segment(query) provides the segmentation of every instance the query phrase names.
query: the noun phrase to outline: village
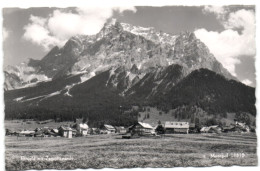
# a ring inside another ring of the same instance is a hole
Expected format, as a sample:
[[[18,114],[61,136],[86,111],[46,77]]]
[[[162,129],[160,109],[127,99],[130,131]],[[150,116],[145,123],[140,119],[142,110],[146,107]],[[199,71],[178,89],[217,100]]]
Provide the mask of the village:
[[[255,132],[255,127],[249,126],[244,123],[238,122],[236,121],[228,126],[221,126],[217,125],[205,126],[199,128],[193,123],[185,122],[167,121],[163,124],[159,123],[153,127],[150,123],[138,122],[128,127],[122,126],[114,126],[105,124],[98,128],[88,126],[87,122],[83,122],[83,119],[76,119],[75,123],[68,124],[64,124],[57,127],[53,127],[45,126],[44,125],[50,122],[53,122],[53,120],[49,120],[38,122],[36,123],[44,126],[36,128],[28,129],[16,130],[6,129],[6,136],[17,136],[17,138],[22,137],[41,137],[39,138],[48,137],[63,137],[67,138],[84,137],[90,135],[115,134],[122,135],[122,137],[127,139],[141,137],[143,136],[148,137],[159,137],[166,134],[206,134],[204,133],[213,134],[230,133],[234,132],[239,133],[246,133]],[[26,122],[21,124],[28,124],[29,121]]]

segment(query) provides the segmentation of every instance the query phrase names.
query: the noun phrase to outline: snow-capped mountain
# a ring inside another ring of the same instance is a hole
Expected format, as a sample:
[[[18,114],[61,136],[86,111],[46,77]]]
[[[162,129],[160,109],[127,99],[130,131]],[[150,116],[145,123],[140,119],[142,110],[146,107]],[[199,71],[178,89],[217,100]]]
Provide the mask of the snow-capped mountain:
[[[29,83],[51,80],[66,75],[83,73],[82,80],[85,81],[90,78],[103,71],[122,66],[129,70],[134,66],[138,67],[139,73],[138,77],[142,77],[146,73],[155,68],[165,67],[174,64],[178,64],[186,68],[189,72],[201,68],[206,68],[221,74],[228,78],[234,78],[215,58],[209,51],[207,47],[191,32],[185,32],[175,35],[161,32],[157,32],[154,28],[145,28],[124,23],[120,23],[113,19],[107,22],[98,34],[89,36],[85,35],[77,35],[68,40],[66,44],[61,48],[55,46],[42,60],[34,60],[32,59],[27,62],[15,67],[10,67],[6,69],[5,89],[8,90],[22,87]]]
[[[255,103],[255,89],[247,86],[234,80],[228,80],[223,76],[207,69],[201,69],[193,71],[190,73],[183,67],[177,64],[155,69],[140,77],[138,67],[133,66],[129,72],[123,67],[108,70],[91,77],[87,81],[81,82],[82,74],[60,77],[48,82],[44,82],[39,84],[34,87],[30,87],[8,91],[5,91],[5,116],[7,119],[16,118],[21,118],[52,119],[56,117],[61,117],[65,120],[70,120],[74,117],[88,117],[91,123],[107,122],[118,124],[130,124],[129,120],[134,119],[135,115],[130,116],[123,113],[121,110],[130,110],[132,105],[139,106],[149,106],[157,108],[161,111],[164,111],[168,116],[177,115],[173,111],[178,112],[180,108],[184,114],[188,112],[191,113],[193,108],[200,108],[203,113],[207,115],[216,115],[225,113],[244,112],[251,114],[254,118],[256,114]]]
[[[38,72],[37,72],[36,68],[30,66],[29,67],[27,63],[21,63],[20,65],[14,66],[7,66],[4,71],[5,77],[4,89],[6,90],[10,90],[18,88],[22,88],[30,86],[33,86],[37,83],[44,81],[48,81],[52,80],[45,75]]]
[[[31,59],[27,62],[15,67],[8,67],[5,71],[5,118],[26,118],[47,119],[59,117],[69,121],[74,117],[87,117],[94,123],[105,122],[128,125],[132,119],[133,123],[136,118],[130,113],[132,105],[141,106],[151,106],[170,115],[180,115],[180,111],[186,115],[188,110],[199,109],[202,113],[210,115],[217,115],[229,112],[245,112],[251,114],[254,118],[256,114],[255,103],[255,89],[238,82],[216,59],[209,51],[206,45],[201,42],[192,32],[185,32],[175,35],[159,32],[152,28],[145,28],[117,22],[116,20],[111,20],[95,35],[88,36],[84,35],[73,36],[62,48],[55,47],[45,56],[40,60]]]

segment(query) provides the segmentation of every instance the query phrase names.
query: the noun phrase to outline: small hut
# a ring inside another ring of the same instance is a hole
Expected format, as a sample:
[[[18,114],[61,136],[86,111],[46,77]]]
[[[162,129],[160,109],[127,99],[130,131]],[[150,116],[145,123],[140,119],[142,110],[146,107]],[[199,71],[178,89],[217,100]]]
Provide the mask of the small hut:
[[[72,136],[73,130],[69,127],[64,126],[60,126],[59,128],[59,132],[62,137],[71,138],[72,138]]]

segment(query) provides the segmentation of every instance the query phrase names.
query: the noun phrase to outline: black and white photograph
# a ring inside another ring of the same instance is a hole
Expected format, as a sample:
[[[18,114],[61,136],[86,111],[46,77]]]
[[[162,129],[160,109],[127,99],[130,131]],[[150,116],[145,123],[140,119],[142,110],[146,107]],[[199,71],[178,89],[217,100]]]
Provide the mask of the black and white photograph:
[[[37,170],[48,169],[61,170],[117,168],[156,168],[234,166],[258,166],[257,145],[256,46],[256,4],[243,4],[213,5],[165,5],[157,6],[147,5],[79,6],[57,7],[53,6],[29,7],[2,7],[2,66],[3,81],[2,85],[4,136],[4,166],[6,170]]]

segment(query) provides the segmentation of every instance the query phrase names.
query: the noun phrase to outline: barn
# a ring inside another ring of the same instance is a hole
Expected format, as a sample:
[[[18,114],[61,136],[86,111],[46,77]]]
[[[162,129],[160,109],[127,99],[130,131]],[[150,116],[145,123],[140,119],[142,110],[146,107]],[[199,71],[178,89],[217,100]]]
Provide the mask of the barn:
[[[116,129],[111,125],[104,124],[101,128],[101,132],[109,134],[111,133],[115,133],[116,131]]]
[[[133,135],[135,134],[141,136],[146,135],[150,135],[156,132],[153,131],[153,127],[150,124],[141,122],[139,122],[135,124],[130,127],[129,126],[129,130]]]
[[[183,133],[188,134],[189,130],[189,122],[176,122],[166,121],[165,124],[165,133]]]

